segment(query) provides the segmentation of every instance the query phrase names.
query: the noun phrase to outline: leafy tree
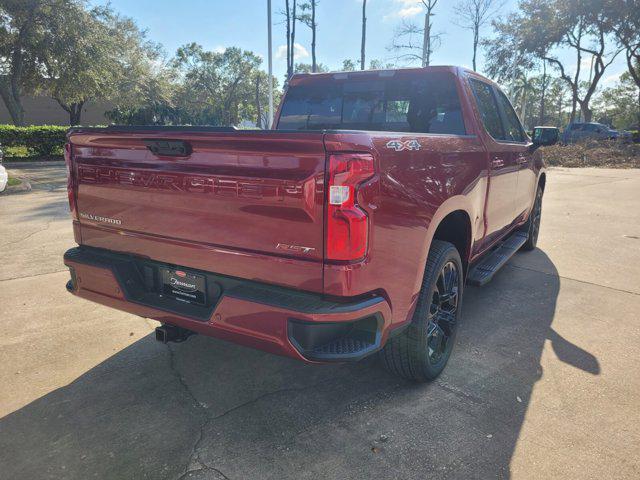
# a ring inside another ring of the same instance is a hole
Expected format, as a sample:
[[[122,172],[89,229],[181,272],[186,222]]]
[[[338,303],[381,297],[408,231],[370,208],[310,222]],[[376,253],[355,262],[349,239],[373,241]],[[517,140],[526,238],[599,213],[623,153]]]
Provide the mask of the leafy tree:
[[[537,59],[532,53],[526,50],[518,23],[519,19],[518,14],[512,13],[505,19],[497,19],[492,22],[496,35],[490,39],[486,39],[481,42],[485,50],[485,67],[487,75],[498,82],[509,85],[512,93],[514,80],[521,77],[536,67]]]
[[[263,117],[262,105],[267,104],[266,76],[258,74],[262,59],[252,52],[241,50],[235,47],[228,48],[222,53],[207,51],[194,42],[179,48],[173,61],[172,65],[180,79],[180,85],[177,90],[174,101],[179,113],[180,122],[226,126],[239,124],[244,120],[252,120],[256,125],[259,108],[261,117]],[[275,89],[278,89],[274,79]],[[256,99],[261,100],[257,104]]]
[[[474,72],[477,70],[477,52],[480,41],[480,29],[487,24],[490,18],[494,16],[497,10],[501,8],[504,4],[504,0],[461,0],[455,7],[455,14],[457,18],[458,25],[473,32],[473,56],[472,63]]]
[[[518,106],[520,118],[528,125],[527,118],[527,111],[528,101],[531,94],[535,93],[535,87],[533,81],[533,79],[525,74],[515,79],[514,84],[513,100]]]
[[[255,95],[253,104],[249,104],[247,107],[246,114],[249,118],[256,118],[256,127],[261,128],[268,128],[269,122],[269,110],[263,107],[267,105],[269,96],[268,87],[268,74],[260,70],[256,69],[252,74],[252,80],[255,86]],[[281,101],[282,93],[275,84],[273,93],[274,97],[274,103],[277,104]]]
[[[118,124],[139,125],[163,125],[180,123],[182,117],[175,103],[174,95],[179,86],[173,79],[175,72],[163,66],[153,70],[146,76],[136,83],[134,96],[127,95],[128,99],[118,101],[116,106],[105,114],[110,120]]]
[[[565,81],[559,78],[552,78],[549,80],[548,91],[548,98],[552,100],[547,114],[546,121],[559,128],[563,127],[570,121],[567,108],[571,106],[571,93]]]
[[[521,33],[523,50],[534,54],[537,58],[546,60],[560,72],[560,76],[571,89],[573,98],[571,121],[575,118],[577,104],[586,122],[591,121],[592,113],[589,104],[607,68],[613,61],[621,49],[610,46],[609,37],[612,28],[607,20],[602,0],[576,0],[569,2],[562,0],[520,0],[520,10],[515,19]],[[552,53],[559,48],[574,50],[576,64],[575,73],[572,75],[562,59]],[[583,58],[593,58],[593,70],[587,83],[581,89],[581,66]]]
[[[69,115],[71,125],[80,124],[83,106],[90,100],[115,100],[120,104],[136,101],[140,88],[149,88],[143,84],[151,74],[151,64],[158,58],[159,50],[157,46],[146,41],[144,34],[131,19],[119,16],[109,6],[92,8],[89,12],[83,8],[70,9],[63,14],[56,12],[59,17],[56,23],[59,27],[56,32],[55,41],[43,57],[43,63],[46,75],[40,90],[52,96]]]
[[[0,6],[0,94],[15,125],[24,125],[24,110],[22,104],[22,97],[24,93],[32,92],[39,83],[39,76],[43,58],[48,52],[55,38],[57,28],[56,21],[62,12],[83,7],[82,0],[3,0]]]
[[[621,129],[628,128],[637,123],[640,116],[640,107],[638,104],[637,87],[633,78],[629,72],[625,72],[620,78],[617,84],[602,91],[594,101],[594,109],[599,115],[599,122],[610,124]]]
[[[296,63],[294,70],[295,73],[313,73],[313,67],[311,64],[301,63]],[[328,72],[329,68],[325,65],[321,63],[316,65],[316,73]]]
[[[342,61],[342,66],[341,70],[344,71],[355,71],[356,69],[356,62],[350,59],[346,59]]]
[[[395,68],[395,64],[389,62],[385,64],[382,60],[377,59],[373,59],[370,61],[369,68],[371,70],[391,69]]]
[[[624,51],[628,72],[628,78],[635,83],[637,93],[637,104],[638,116],[637,120],[640,124],[640,6],[636,0],[605,0],[605,17],[615,37],[618,44]]]

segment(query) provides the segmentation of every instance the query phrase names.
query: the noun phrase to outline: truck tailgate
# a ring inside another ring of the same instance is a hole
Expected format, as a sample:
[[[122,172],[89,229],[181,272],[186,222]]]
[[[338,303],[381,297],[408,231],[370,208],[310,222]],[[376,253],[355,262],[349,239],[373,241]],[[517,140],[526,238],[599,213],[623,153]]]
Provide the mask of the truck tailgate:
[[[82,244],[147,256],[155,260],[241,277],[259,279],[271,264],[272,273],[268,278],[276,283],[297,284],[296,278],[304,279],[305,285],[293,285],[313,290],[321,289],[323,246],[323,209],[325,154],[322,133],[303,133],[244,131],[225,132],[154,129],[145,130],[81,129],[70,132],[71,159],[76,188],[78,219]],[[252,260],[260,267],[251,268]]]

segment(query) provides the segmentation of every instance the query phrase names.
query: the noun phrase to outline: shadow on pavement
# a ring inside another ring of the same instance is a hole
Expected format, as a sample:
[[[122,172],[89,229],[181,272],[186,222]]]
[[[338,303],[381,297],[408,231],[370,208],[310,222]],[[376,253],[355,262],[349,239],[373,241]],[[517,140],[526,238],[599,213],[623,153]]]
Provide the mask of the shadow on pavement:
[[[188,478],[270,479],[297,478],[508,478],[510,464],[534,385],[541,376],[540,357],[547,339],[559,360],[592,374],[600,373],[597,359],[553,331],[552,326],[560,284],[560,277],[508,266],[484,289],[467,288],[464,318],[455,352],[445,373],[434,383],[416,386],[399,380],[383,371],[373,359],[346,365],[311,366],[201,336],[171,347],[155,343],[150,335],[124,349],[70,383],[0,419],[0,464],[5,478]],[[549,258],[541,251],[532,252],[537,263],[555,272]]]

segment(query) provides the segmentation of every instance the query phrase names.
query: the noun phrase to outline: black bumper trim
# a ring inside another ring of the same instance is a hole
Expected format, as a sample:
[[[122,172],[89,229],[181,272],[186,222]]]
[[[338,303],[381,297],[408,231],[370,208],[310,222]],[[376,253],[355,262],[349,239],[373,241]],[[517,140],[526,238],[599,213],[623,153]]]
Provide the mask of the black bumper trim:
[[[174,313],[201,321],[208,321],[222,296],[226,296],[285,309],[304,314],[335,314],[355,312],[385,302],[382,297],[371,294],[353,298],[338,298],[271,285],[263,283],[167,263],[157,261],[133,255],[118,253],[92,247],[81,246],[70,249],[64,255],[65,260],[111,270],[127,300],[136,303]],[[154,287],[154,272],[160,267],[179,268],[203,275],[207,278],[209,304],[205,306],[193,305],[162,297]],[[146,267],[152,269],[151,281],[145,273]]]

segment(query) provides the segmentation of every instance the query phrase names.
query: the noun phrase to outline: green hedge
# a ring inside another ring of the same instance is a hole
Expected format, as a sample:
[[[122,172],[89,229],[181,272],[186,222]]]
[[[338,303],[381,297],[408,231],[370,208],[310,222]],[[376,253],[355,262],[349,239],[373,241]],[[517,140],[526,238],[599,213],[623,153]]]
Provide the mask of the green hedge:
[[[29,156],[47,156],[62,155],[68,127],[62,126],[36,126],[18,127],[11,125],[0,125],[0,144],[4,147],[19,147],[26,148]]]

